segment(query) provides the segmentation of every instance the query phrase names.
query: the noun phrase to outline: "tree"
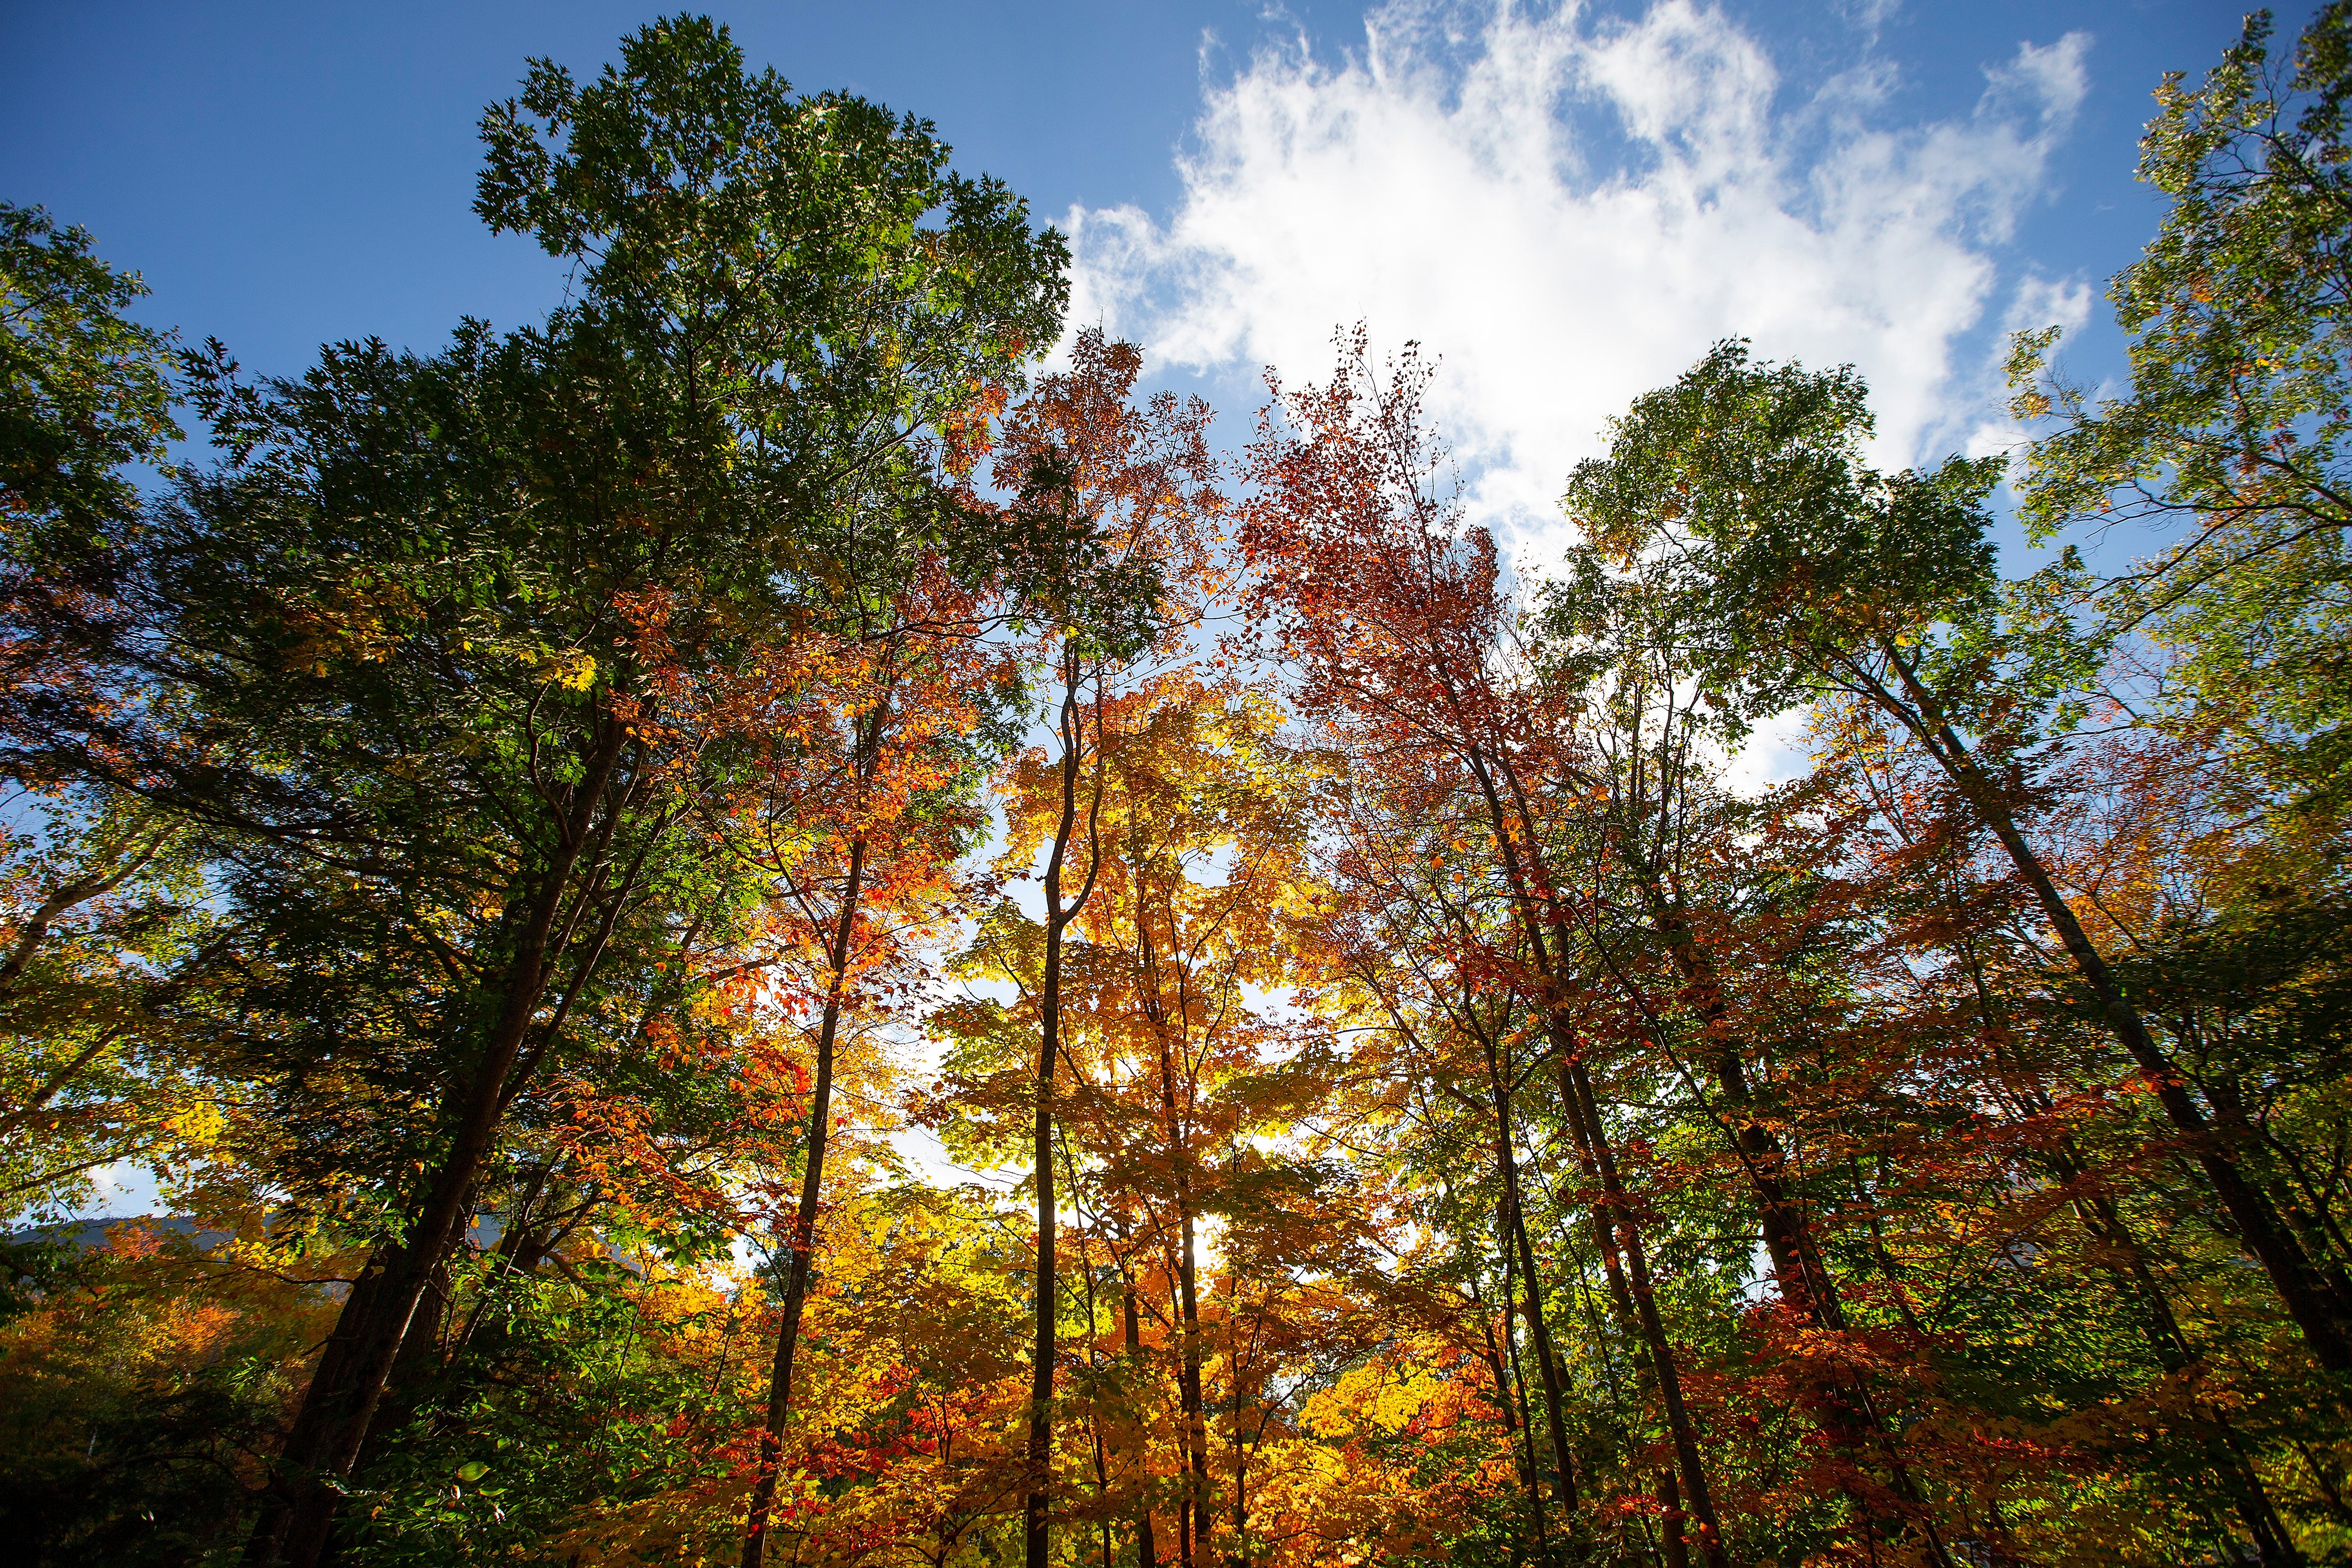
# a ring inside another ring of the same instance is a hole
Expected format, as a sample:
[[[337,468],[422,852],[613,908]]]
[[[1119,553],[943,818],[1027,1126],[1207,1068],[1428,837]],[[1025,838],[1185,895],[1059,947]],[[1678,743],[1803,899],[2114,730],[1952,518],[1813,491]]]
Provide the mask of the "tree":
[[[275,922],[246,1000],[255,1070],[303,1108],[295,1194],[350,1193],[336,1218],[383,1238],[341,1317],[279,1462],[279,1495],[254,1535],[253,1561],[314,1562],[326,1542],[335,1479],[350,1470],[419,1301],[457,1235],[509,1109],[621,968],[655,962],[667,924],[725,917],[733,895],[706,879],[719,864],[696,840],[692,806],[763,743],[727,706],[730,683],[766,660],[794,658],[790,606],[836,569],[836,531],[868,507],[925,511],[942,444],[1055,327],[1063,250],[999,184],[954,177],[929,129],[847,97],[795,98],[772,73],[752,77],[721,30],[685,18],[634,34],[619,65],[585,88],[542,62],[520,100],[488,115],[480,210],[495,228],[525,227],[580,266],[575,299],[542,329],[498,339],[478,325],[427,360],[346,344],[301,381],[243,385],[215,352],[194,387],[229,463],[184,479],[173,502],[109,555],[116,584],[106,604],[51,605],[47,627],[142,695],[126,711],[90,716],[48,708],[16,758],[136,791],[239,838],[226,892]],[[373,1059],[373,1093],[318,1067]]]
[[[1582,1066],[1574,1026],[1576,976],[1561,937],[1570,888],[1547,863],[1528,779],[1559,732],[1498,677],[1507,624],[1497,549],[1486,531],[1461,528],[1457,507],[1438,487],[1446,455],[1422,425],[1421,405],[1429,371],[1412,353],[1382,382],[1370,363],[1366,331],[1340,334],[1341,365],[1330,384],[1284,399],[1276,383],[1250,457],[1258,489],[1239,538],[1255,574],[1253,603],[1284,658],[1300,671],[1299,700],[1307,716],[1335,728],[1391,779],[1427,776],[1459,795],[1492,849],[1511,946],[1495,968],[1535,1005],[1548,1045],[1568,1071],[1567,1111],[1620,1226],[1653,1373],[1665,1408],[1686,1501],[1708,1562],[1720,1563],[1724,1549],[1670,1344],[1653,1305],[1639,1228]],[[1564,1507],[1574,1495],[1559,1373],[1537,1340],[1559,1498]],[[1494,1082],[1506,1222],[1519,1205],[1507,1111],[1515,1083],[1497,1058]],[[1526,1289],[1538,1293],[1533,1258],[1521,1248]]]
[[[86,1172],[124,1158],[165,1162],[204,1142],[208,1119],[177,1054],[159,1051],[163,1005],[193,977],[204,921],[190,909],[201,854],[182,825],[70,769],[17,767],[15,816],[6,834],[6,950],[0,957],[0,1003],[13,1043],[0,1093],[0,1137],[9,1150],[0,1179],[0,1213],[13,1214],[84,1191]],[[106,603],[115,551],[142,513],[135,468],[163,463],[167,442],[179,437],[169,371],[173,335],[138,324],[124,314],[147,290],[136,274],[120,274],[92,254],[92,237],[79,227],[58,228],[44,210],[0,204],[0,722],[24,751],[54,721],[88,721],[124,701],[103,666],[47,631],[53,619]]]
[[[137,274],[119,273],[92,254],[93,238],[80,227],[58,228],[46,210],[0,203],[0,523],[5,523],[11,588],[27,589],[23,574],[100,555],[115,542],[110,536],[137,514],[139,491],[122,470],[129,465],[161,461],[167,442],[182,435],[173,420],[170,366],[174,337],[129,320],[123,312],[148,291]]]
[[[775,977],[799,993],[786,1005],[814,1013],[814,1077],[801,1146],[801,1193],[781,1249],[785,1274],[759,1471],[745,1527],[743,1568],[760,1568],[791,1402],[794,1358],[812,1270],[833,1106],[836,1044],[845,1016],[871,1011],[891,993],[912,990],[910,936],[951,902],[951,868],[977,833],[976,795],[995,729],[974,693],[988,694],[998,659],[981,645],[981,602],[935,567],[907,592],[866,608],[858,641],[862,657],[836,679],[826,703],[831,721],[804,725],[801,746],[777,759],[777,773],[744,807],[740,851],[771,883],[768,902],[792,971]]]
[[[1951,459],[1935,473],[1883,477],[1860,462],[1859,445],[1870,427],[1864,386],[1850,368],[1817,374],[1795,366],[1753,365],[1744,343],[1725,342],[1672,387],[1644,395],[1612,428],[1611,454],[1578,465],[1566,500],[1572,518],[1622,563],[1662,554],[1712,639],[1696,668],[1717,689],[1741,692],[1750,712],[1771,712],[1809,689],[1845,689],[1876,705],[1916,737],[2008,853],[2120,1044],[2188,1146],[2317,1360],[2330,1371],[2352,1370],[2352,1296],[2321,1273],[2273,1204],[2246,1175],[2153,1037],[2027,836],[2015,794],[2000,778],[2053,725],[2066,728],[2065,694],[2090,656],[2073,626],[2037,605],[2036,584],[2005,597],[1998,591],[1984,500],[1998,478],[1998,459]]]
[[[202,1049],[190,1037],[205,980],[218,963],[230,934],[201,908],[201,859],[190,832],[118,796],[100,815],[89,816],[87,792],[46,796],[29,792],[17,799],[16,831],[1,831],[0,920],[0,1026],[11,1040],[0,1082],[0,1215],[78,1206],[94,1170],[128,1161],[183,1171],[214,1143],[225,1126],[218,1083],[205,1081]]]
[[[2343,446],[2352,431],[2352,300],[2345,100],[2352,89],[2352,9],[2332,2],[2311,18],[2287,62],[2271,58],[2272,14],[2258,10],[2197,90],[2175,71],[2157,89],[2159,110],[2141,140],[2139,175],[2172,204],[2142,257],[2114,278],[2108,292],[2129,345],[2128,394],[2101,399],[2050,373],[2055,330],[2020,335],[2010,363],[2017,416],[2042,427],[2025,454],[2020,517],[2037,539],[2074,529],[2134,529],[2160,542],[2155,554],[2100,584],[2100,610],[2113,635],[2141,628],[2179,650],[2157,709],[2172,727],[2220,731],[2263,799],[2307,813],[2340,812],[2350,731],[2343,704],[2348,580],[2343,535],[2352,515]]]
[[[1108,688],[1138,663],[1177,647],[1195,614],[1185,610],[1202,592],[1202,526],[1220,506],[1204,435],[1210,417],[1206,404],[1161,394],[1139,409],[1130,400],[1142,361],[1139,350],[1089,329],[1076,339],[1069,370],[1043,379],[1034,395],[1009,416],[995,463],[996,479],[1017,495],[1021,510],[1054,510],[1070,537],[1091,547],[1036,607],[1048,627],[1042,648],[1056,696],[1049,709],[1059,805],[1042,837],[1014,837],[1010,857],[1046,855],[1042,878],[1045,906],[1037,986],[1038,1028],[1031,1161],[1037,1214],[1033,1378],[1024,1541],[1027,1568],[1045,1568],[1049,1542],[1048,1500],[1058,1294],[1055,1258],[1055,1074],[1063,1051],[1063,938],[1091,899],[1102,863],[1098,832]]]

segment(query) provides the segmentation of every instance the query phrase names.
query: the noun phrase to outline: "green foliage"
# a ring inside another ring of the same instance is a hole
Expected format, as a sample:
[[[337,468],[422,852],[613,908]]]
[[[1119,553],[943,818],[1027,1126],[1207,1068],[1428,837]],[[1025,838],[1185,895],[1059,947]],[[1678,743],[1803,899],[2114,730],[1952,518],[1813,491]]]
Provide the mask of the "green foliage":
[[[136,511],[136,489],[121,470],[131,463],[160,460],[166,443],[182,434],[172,418],[168,365],[172,336],[130,321],[123,312],[148,291],[136,274],[118,273],[92,254],[92,237],[79,226],[58,229],[45,210],[0,203],[0,520],[12,562],[23,562],[32,551],[54,551],[70,558],[104,547]]]
[[[203,988],[218,975],[228,924],[204,906],[205,861],[196,837],[156,813],[116,796],[110,810],[89,811],[85,795],[17,800],[12,831],[0,831],[0,1019],[7,1047],[0,1058],[0,1217],[78,1207],[88,1197],[89,1173],[121,1161],[189,1177],[227,1125],[205,1073]]]
[[[2144,629],[2168,655],[2159,710],[2179,731],[2225,734],[2259,794],[2331,813],[2341,808],[2352,740],[2347,649],[2352,591],[2345,557],[2347,441],[2352,434],[2352,298],[2347,291],[2352,163],[2343,116],[2352,84],[2352,9],[2335,2],[2320,8],[2284,62],[2272,58],[2270,13],[2249,16],[2242,37],[2194,89],[2179,72],[2165,78],[2141,151],[2140,176],[2171,200],[2157,237],[2110,285],[2118,322],[2130,337],[2129,392],[2101,399],[2049,371],[2054,330],[2019,337],[2010,364],[2018,416],[2050,426],[2028,453],[2020,515],[2035,536],[2130,523],[2161,541],[2153,556],[2105,587],[2103,612],[2115,626]]]
[[[1067,247],[1055,230],[1031,231],[1026,205],[995,180],[955,174],[930,124],[844,93],[796,97],[772,69],[747,75],[739,47],[707,18],[677,16],[625,38],[620,62],[584,88],[552,61],[535,61],[521,95],[487,112],[477,211],[495,231],[530,231],[549,252],[582,263],[582,303],[558,316],[557,330],[617,331],[670,364],[676,388],[696,393],[677,413],[703,451],[693,462],[768,531],[705,565],[789,573],[827,597],[859,593],[878,603],[909,563],[911,545],[956,543],[971,521],[935,489],[941,471],[962,472],[990,404],[1055,334],[1066,296]]]
[[[353,1559],[371,1565],[554,1558],[543,1551],[578,1514],[625,1510],[650,1497],[725,1473],[724,1443],[747,1417],[737,1389],[692,1352],[717,1343],[730,1314],[725,1300],[688,1285],[635,1277],[611,1259],[580,1260],[570,1277],[502,1278],[500,1262],[485,1258],[478,1285],[465,1294],[469,1312],[452,1325],[453,1348],[428,1388],[416,1390],[406,1426],[385,1434],[383,1458],[362,1469],[351,1505]],[[680,1533],[685,1541],[722,1551],[730,1533],[727,1521],[705,1518]]]
[[[1661,612],[1683,633],[1696,672],[1716,690],[1739,694],[1750,713],[1770,713],[1837,679],[1841,665],[1887,646],[1916,646],[1939,627],[1975,632],[1993,618],[1999,603],[1986,499],[2000,477],[2000,460],[1953,458],[1932,473],[1879,474],[1862,460],[1873,426],[1863,382],[1850,366],[1824,373],[1754,363],[1744,342],[1725,341],[1671,387],[1645,395],[1611,426],[1612,451],[1576,468],[1563,504],[1593,545],[1652,586]]]

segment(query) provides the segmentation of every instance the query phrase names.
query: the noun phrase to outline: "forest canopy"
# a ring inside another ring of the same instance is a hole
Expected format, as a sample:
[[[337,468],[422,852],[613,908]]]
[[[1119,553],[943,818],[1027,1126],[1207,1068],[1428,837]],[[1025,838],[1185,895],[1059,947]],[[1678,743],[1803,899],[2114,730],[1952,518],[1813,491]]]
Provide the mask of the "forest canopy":
[[[1068,246],[1000,181],[959,171],[932,124],[845,92],[801,93],[701,16],[652,22],[589,80],[544,59],[481,119],[477,215],[567,266],[562,306],[510,331],[467,318],[429,353],[348,340],[284,377],[138,321],[144,286],[63,215],[0,207],[0,1528],[26,1563],[1317,1568],[1388,1559],[1529,1568],[2352,1563],[2352,0],[2284,39],[2260,13],[2209,71],[2164,79],[2140,150],[2161,225],[2108,289],[2128,374],[2075,384],[2053,328],[2017,335],[2007,363],[2017,448],[1884,470],[1864,377],[1733,337],[1625,409],[1560,481],[1559,551],[1538,568],[1473,521],[1430,399],[1441,344],[1376,353],[1373,323],[1338,325],[1330,367],[1278,367],[1231,446],[1204,400],[1152,389],[1139,347],[1069,319]],[[153,1171],[167,1214],[79,1223],[96,1171]],[[1744,752],[1795,724],[1802,763],[1761,784]]]

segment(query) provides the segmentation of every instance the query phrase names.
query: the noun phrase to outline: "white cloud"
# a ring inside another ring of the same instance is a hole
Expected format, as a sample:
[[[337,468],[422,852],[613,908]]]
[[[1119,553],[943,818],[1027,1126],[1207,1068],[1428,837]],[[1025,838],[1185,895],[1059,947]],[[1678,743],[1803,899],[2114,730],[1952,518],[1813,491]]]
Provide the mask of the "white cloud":
[[[1884,124],[1894,72],[1859,33],[1853,67],[1804,93],[1788,88],[1764,46],[1719,12],[1687,0],[1659,0],[1637,21],[1595,20],[1571,4],[1547,10],[1400,0],[1368,16],[1364,47],[1331,65],[1295,39],[1265,47],[1204,99],[1176,209],[1162,220],[1132,207],[1074,210],[1076,323],[1100,322],[1172,362],[1244,387],[1268,363],[1295,381],[1328,374],[1333,327],[1361,319],[1390,347],[1413,337],[1444,359],[1432,406],[1465,465],[1475,512],[1525,543],[1550,532],[1564,474],[1633,395],[1671,379],[1722,335],[1747,334],[1763,356],[1859,364],[1875,390],[1882,462],[1906,463],[1958,447],[1984,425],[1986,387],[1977,354],[1955,367],[1956,342],[1981,321],[2000,281],[1995,252],[2046,184],[2049,157],[2084,94],[2086,37],[2074,33],[1986,70],[1983,98],[1969,117],[1929,124]]]

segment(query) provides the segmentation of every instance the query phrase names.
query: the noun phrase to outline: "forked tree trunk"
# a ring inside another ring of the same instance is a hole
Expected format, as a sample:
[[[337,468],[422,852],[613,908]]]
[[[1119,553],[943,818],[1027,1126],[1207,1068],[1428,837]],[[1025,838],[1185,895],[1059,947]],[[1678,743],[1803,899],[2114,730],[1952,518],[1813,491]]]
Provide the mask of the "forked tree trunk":
[[[1052,1404],[1056,1348],[1057,1289],[1055,1254],[1056,1209],[1053,1149],[1055,1071],[1061,1047],[1061,989],[1064,933],[1091,896],[1101,858],[1094,815],[1100,806],[1101,777],[1098,770],[1088,821],[1089,866],[1078,893],[1066,903],[1063,895],[1067,854],[1077,823],[1077,786],[1084,740],[1084,715],[1078,705],[1078,670],[1075,654],[1065,652],[1061,735],[1061,811],[1045,876],[1045,912],[1044,969],[1040,989],[1041,1035],[1034,1083],[1034,1163],[1037,1221],[1034,1280],[1034,1327],[1024,1511],[1024,1568],[1047,1568],[1050,1542],[1048,1514],[1051,1475]]]
[[[1532,1435],[1522,1417],[1525,1395],[1516,1381],[1517,1361],[1514,1322],[1517,1314],[1515,1251],[1509,1242],[1497,1237],[1497,1254],[1502,1263],[1500,1323],[1503,1339],[1497,1342],[1496,1313],[1488,1309],[1477,1283],[1481,1258],[1474,1252],[1465,1257],[1465,1279],[1472,1303],[1477,1308],[1481,1323],[1483,1357],[1493,1379],[1496,1406],[1501,1417],[1507,1444],[1512,1449],[1540,1553],[1545,1554],[1545,1510]],[[1517,1563],[1519,1551],[1515,1541],[1511,1560]]]
[[[1497,1131],[1496,1154],[1502,1187],[1501,1216],[1502,1245],[1517,1250],[1525,1303],[1525,1314],[1537,1359],[1548,1433],[1553,1449],[1555,1487],[1566,1531],[1574,1533],[1577,1494],[1566,1434],[1562,1383],[1544,1309],[1540,1279],[1525,1225],[1509,1097],[1491,1040],[1486,1045]]]
[[[1678,900],[1669,897],[1658,870],[1623,844],[1624,825],[1620,824],[1620,860],[1640,887],[1654,929],[1660,935],[1707,1032],[1713,1076],[1732,1125],[1725,1129],[1756,1199],[1764,1240],[1782,1300],[1808,1323],[1842,1333],[1847,1327],[1841,1295],[1801,1204],[1791,1191],[1790,1163],[1784,1146],[1758,1114],[1721,975],[1698,942]],[[1871,1543],[1885,1531],[1916,1541],[1935,1568],[1948,1568],[1951,1561],[1908,1468],[1904,1465],[1861,1375],[1848,1371],[1815,1381],[1812,1397],[1825,1437],[1860,1468],[1874,1446],[1884,1461],[1899,1506],[1891,1509],[1857,1484],[1847,1482],[1843,1490]],[[1664,1029],[1634,982],[1609,961],[1622,990],[1638,1004],[1647,1026],[1664,1047]]]
[[[1685,1510],[1696,1528],[1702,1554],[1709,1568],[1728,1568],[1728,1559],[1681,1386],[1678,1367],[1656,1306],[1639,1223],[1626,1193],[1580,1058],[1565,1051],[1560,1078],[1569,1114],[1578,1125],[1575,1141],[1591,1158],[1592,1172],[1602,1187],[1612,1243],[1623,1260],[1626,1292],[1651,1362],[1653,1373],[1675,1453]]]
[[[1517,1277],[1516,1249],[1509,1241],[1497,1235],[1502,1266],[1504,1350],[1509,1371],[1508,1400],[1504,1411],[1507,1434],[1515,1431],[1520,1439],[1517,1458],[1534,1531],[1538,1557],[1548,1563],[1553,1560],[1535,1440],[1535,1420],[1517,1346],[1515,1323],[1522,1314],[1515,1287]]]
[[[1570,1117],[1582,1125],[1575,1140],[1601,1186],[1614,1240],[1627,1265],[1629,1290],[1675,1447],[1687,1513],[1696,1524],[1707,1568],[1729,1568],[1725,1546],[1681,1389],[1678,1369],[1656,1308],[1639,1226],[1622,1183],[1581,1058],[1559,1004],[1547,997],[1548,1028],[1561,1060],[1561,1080]],[[1557,931],[1555,884],[1542,860],[1532,812],[1505,759],[1503,772],[1513,803],[1507,807],[1489,758],[1474,751],[1467,760],[1488,809],[1520,929],[1538,972],[1556,997],[1567,984],[1565,947],[1555,954],[1546,933]]]

